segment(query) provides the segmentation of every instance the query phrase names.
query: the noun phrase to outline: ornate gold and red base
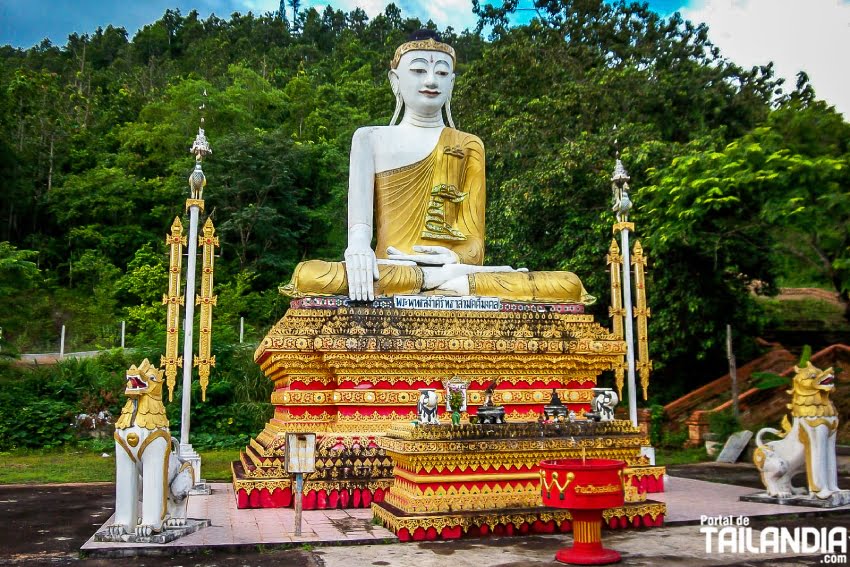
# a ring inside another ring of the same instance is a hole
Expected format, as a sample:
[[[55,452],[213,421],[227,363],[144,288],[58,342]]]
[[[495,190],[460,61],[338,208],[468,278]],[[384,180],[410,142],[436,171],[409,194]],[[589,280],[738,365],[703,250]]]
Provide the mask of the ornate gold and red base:
[[[367,307],[347,305],[347,300],[335,298],[310,298],[293,302],[289,311],[271,330],[255,353],[255,359],[276,386],[271,398],[276,414],[233,463],[233,481],[239,507],[288,506],[291,496],[288,479],[281,467],[286,432],[308,431],[317,433],[319,461],[316,474],[305,477],[305,507],[366,506],[381,499],[394,481],[391,460],[377,444],[392,424],[414,421],[420,388],[437,388],[440,399],[440,419],[447,423],[442,382],[456,375],[469,383],[467,402],[471,413],[485,401],[484,389],[495,380],[498,384],[492,402],[505,408],[507,421],[537,421],[554,388],[565,405],[581,417],[588,410],[598,374],[615,366],[625,353],[625,343],[586,315],[578,305],[537,305],[502,303],[502,311],[467,311],[396,309],[386,299]]]
[[[569,511],[539,507],[527,509],[493,510],[482,510],[477,512],[409,515],[383,502],[372,506],[375,517],[398,536],[400,541],[428,541],[442,539],[456,539],[462,537],[482,537],[490,535],[503,536],[566,533],[573,531],[573,517]],[[607,528],[614,529],[659,527],[663,525],[666,508],[662,502],[649,502],[641,504],[626,504],[620,507],[608,509],[603,512],[603,520]]]
[[[631,465],[617,481],[620,500],[603,507],[597,513],[612,528],[661,526],[666,509],[664,503],[645,501],[647,480],[663,476],[663,467],[646,467],[639,448],[648,441],[629,421],[593,422],[583,420],[571,423],[511,423],[503,425],[421,426],[397,423],[379,442],[394,463],[395,481],[383,502],[372,505],[375,515],[402,540],[452,539],[464,535],[551,533],[573,530],[573,515],[568,511],[541,506],[540,461],[584,456],[589,462],[612,456]],[[624,487],[629,487],[630,501],[623,503]]]

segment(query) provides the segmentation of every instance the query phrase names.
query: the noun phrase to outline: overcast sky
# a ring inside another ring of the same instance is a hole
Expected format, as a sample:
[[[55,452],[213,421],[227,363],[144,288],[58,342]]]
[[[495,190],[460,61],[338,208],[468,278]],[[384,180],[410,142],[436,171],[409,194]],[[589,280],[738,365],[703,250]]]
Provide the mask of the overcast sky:
[[[745,68],[774,61],[777,75],[784,78],[791,89],[801,69],[808,74],[818,96],[836,107],[847,119],[850,115],[850,0],[649,0],[650,7],[665,16],[679,10],[686,19],[709,24],[711,41],[720,47],[724,55]],[[56,45],[64,45],[70,32],[91,33],[99,26],[113,25],[125,27],[131,36],[143,25],[158,20],[167,8],[179,8],[184,14],[196,8],[203,18],[212,13],[225,18],[235,11],[261,13],[278,10],[280,0],[143,0],[118,2],[113,0],[0,0],[0,44],[27,48],[47,37]],[[475,25],[475,18],[471,11],[471,0],[396,0],[404,16],[416,16],[424,21],[431,19],[441,27],[451,25],[457,30]],[[303,0],[301,5],[323,7],[329,3],[334,7],[348,11],[359,5],[370,17],[384,10],[386,0]]]

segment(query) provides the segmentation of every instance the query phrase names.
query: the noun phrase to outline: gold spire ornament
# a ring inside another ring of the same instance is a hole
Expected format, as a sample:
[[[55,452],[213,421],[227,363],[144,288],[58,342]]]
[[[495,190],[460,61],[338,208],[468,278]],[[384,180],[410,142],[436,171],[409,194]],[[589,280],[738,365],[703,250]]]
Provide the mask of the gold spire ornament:
[[[647,394],[652,363],[649,357],[648,344],[648,325],[647,320],[651,315],[646,298],[645,268],[647,260],[639,239],[633,246],[632,259],[635,275],[636,305],[634,309],[634,316],[637,321],[638,360],[636,366],[639,373],[644,400],[647,400]]]
[[[198,244],[203,250],[203,257],[200,293],[196,299],[196,305],[200,305],[200,325],[199,352],[194,359],[194,365],[198,367],[199,379],[202,395],[202,401],[205,401],[206,388],[209,382],[210,368],[215,366],[215,356],[211,356],[212,316],[212,308],[217,305],[217,296],[212,294],[213,288],[214,256],[215,247],[219,247],[219,240],[215,235],[215,229],[211,219],[207,218],[202,230],[203,234],[198,240]]]
[[[611,318],[613,334],[619,339],[624,340],[624,318],[626,314],[622,304],[622,287],[621,280],[622,258],[619,247],[615,239],[612,239],[607,258],[607,263],[610,267],[611,283],[611,305],[609,308],[609,317]],[[625,362],[625,357],[621,356],[618,363],[614,365],[615,381],[618,391],[618,395],[622,400],[622,392],[626,367]]]
[[[165,355],[161,357],[160,366],[164,367],[168,392],[169,402],[173,400],[173,394],[177,376],[177,368],[182,366],[182,356],[178,356],[179,348],[179,324],[180,306],[184,304],[184,298],[180,292],[180,288],[182,265],[182,249],[186,242],[186,237],[182,235],[183,227],[179,217],[175,217],[171,227],[171,234],[166,236],[165,242],[169,249],[169,260],[168,293],[163,295],[162,304],[167,306],[166,339]]]

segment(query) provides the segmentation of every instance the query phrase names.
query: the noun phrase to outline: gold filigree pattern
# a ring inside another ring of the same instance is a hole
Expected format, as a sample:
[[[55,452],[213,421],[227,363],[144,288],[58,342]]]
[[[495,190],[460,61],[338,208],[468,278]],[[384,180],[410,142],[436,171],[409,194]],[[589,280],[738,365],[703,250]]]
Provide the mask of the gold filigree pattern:
[[[623,321],[625,314],[622,303],[621,265],[623,261],[618,244],[615,239],[612,239],[606,259],[607,263],[610,267],[611,285],[611,305],[608,312],[612,322],[612,330],[614,335],[620,338],[624,338],[624,330]]]
[[[267,489],[270,493],[276,489],[281,489],[291,488],[292,482],[290,478],[264,479],[248,479],[238,478],[233,469],[233,464],[231,464],[232,482],[234,491],[244,490],[249,493],[255,490]]]
[[[629,420],[613,420],[606,422],[588,422],[578,421],[570,423],[542,425],[536,422],[511,423],[511,427],[516,430],[517,442],[533,443],[529,447],[533,447],[542,442],[540,438],[542,433],[546,441],[560,448],[574,448],[600,446],[608,444],[602,437],[615,436],[630,436],[636,443],[648,441],[639,428],[633,427]],[[389,444],[399,440],[412,441],[407,445],[394,444],[407,451],[433,450],[431,443],[443,441],[452,441],[469,437],[467,428],[483,430],[489,429],[484,425],[475,425],[424,427],[408,422],[399,422],[391,425],[387,430],[387,437],[385,441]],[[475,440],[476,443],[489,443],[489,445],[479,445],[482,449],[490,451],[499,450],[501,441],[497,439],[491,440]],[[558,437],[547,436],[541,431],[541,427],[560,432]],[[420,441],[430,445],[420,446],[413,442]],[[582,437],[591,435],[592,439]],[[462,443],[471,441],[458,441]]]
[[[398,350],[420,350],[439,346],[448,351],[468,351],[477,345],[496,352],[531,351],[604,353],[625,351],[625,345],[621,340],[594,322],[591,315],[527,312],[500,312],[417,310],[364,307],[340,307],[336,309],[290,309],[285,316],[270,332],[258,348],[255,357],[259,361],[266,351],[307,350],[350,351],[370,348],[392,347]],[[553,334],[553,328],[562,340],[548,340],[543,333]],[[421,342],[428,339],[459,339],[455,342]],[[386,325],[388,319],[396,331],[387,336]],[[493,339],[492,343],[480,342],[486,339]],[[479,343],[467,342],[477,339]],[[320,339],[312,342],[308,338]]]
[[[467,239],[467,235],[453,226],[447,220],[447,216],[452,219],[455,215],[447,215],[447,207],[451,205],[457,206],[468,197],[468,193],[461,191],[457,186],[443,183],[435,186],[431,190],[431,197],[425,212],[424,223],[424,228],[421,233],[421,238],[446,241],[462,241]],[[452,149],[447,147],[445,153],[453,155]],[[460,157],[463,157],[462,150]]]
[[[497,526],[511,524],[518,526],[524,523],[530,524],[538,520],[545,522],[554,521],[557,525],[566,520],[573,520],[568,510],[540,508],[534,510],[502,511],[484,511],[478,514],[464,512],[452,514],[416,515],[398,515],[380,503],[372,503],[372,510],[376,518],[380,520],[384,526],[396,533],[403,529],[412,534],[418,528],[428,529],[435,528],[438,534],[446,527],[452,528],[458,526],[467,532],[471,527],[487,526],[491,530]],[[608,509],[603,512],[603,518],[609,522],[613,517],[626,518],[630,523],[637,517],[649,516],[655,521],[659,515],[666,515],[666,504],[653,502],[638,505],[628,504],[621,507]]]
[[[205,212],[205,204],[203,199],[190,198],[185,201],[185,211],[188,212],[190,211],[191,207],[196,206],[199,208],[200,212]]]
[[[612,230],[614,234],[623,230],[629,230],[630,232],[634,232],[634,227],[635,227],[634,223],[630,222],[618,222],[613,225]]]
[[[505,482],[510,481],[533,480],[538,479],[538,473],[534,472],[498,472],[475,474],[468,473],[452,475],[453,474],[424,475],[416,474],[401,468],[396,467],[393,472],[393,476],[415,484],[425,483],[482,482]]]
[[[397,478],[385,501],[408,514],[469,511],[504,508],[528,508],[538,506],[540,502],[540,492],[537,483],[529,483],[525,485],[500,485],[468,488],[464,486],[457,488],[453,486],[448,489],[441,487],[436,490],[429,488],[422,490]]]
[[[334,390],[275,390],[271,397],[271,403],[275,405],[304,406],[339,405],[376,405],[380,406],[395,405],[408,405],[415,404],[419,396],[419,391],[414,389],[399,390],[339,388]],[[495,390],[492,401],[499,405],[511,404],[524,405],[547,403],[551,394],[542,390],[503,389]],[[594,392],[590,389],[570,389],[562,388],[557,390],[560,400],[571,403],[590,403]],[[477,405],[484,402],[484,390],[467,390],[467,400],[469,404]],[[444,403],[444,392],[438,390],[437,395],[440,404]]]
[[[316,481],[304,480],[304,491],[314,490],[318,491],[323,490],[327,491],[357,488],[365,488],[374,491],[379,489],[386,490],[392,487],[393,483],[393,478],[376,479],[365,481],[350,480],[330,481]]]
[[[512,467],[534,468],[541,460],[567,458],[581,458],[581,450],[563,449],[559,450],[551,449],[511,453],[470,454],[462,453],[445,455],[429,454],[399,454],[387,448],[387,454],[392,457],[395,464],[408,470],[447,472],[464,471],[468,469],[487,471],[505,471]],[[635,447],[622,446],[602,449],[585,450],[586,458],[603,458],[623,460],[630,465],[636,464]]]
[[[164,367],[166,380],[166,384],[168,388],[169,401],[173,401],[173,391],[176,384],[177,368],[182,366],[182,356],[178,356],[179,348],[179,320],[180,306],[184,304],[184,298],[180,291],[180,287],[182,267],[182,248],[186,243],[186,239],[182,234],[183,228],[179,217],[175,217],[171,227],[171,234],[166,236],[165,242],[169,249],[169,262],[168,293],[163,295],[162,304],[167,305],[166,326],[166,342],[165,355],[161,357],[160,366]]]
[[[341,307],[336,309],[291,309],[269,334],[255,354],[264,372],[276,384],[274,403],[285,406],[286,389],[292,392],[319,382],[326,387],[323,394],[304,394],[321,400],[331,390],[340,390],[340,405],[358,405],[358,401],[347,402],[351,395],[361,399],[363,405],[378,404],[381,397],[391,404],[405,405],[404,394],[376,394],[373,402],[370,394],[347,394],[346,389],[368,383],[383,389],[402,383],[417,388],[457,375],[483,387],[494,380],[516,386],[525,384],[538,390],[563,387],[569,383],[594,384],[600,372],[613,367],[625,352],[625,343],[595,323],[590,316],[544,312],[485,312],[410,311],[389,308]],[[502,387],[506,394],[497,393],[496,403],[507,406],[510,417],[515,405],[545,404],[542,393],[514,392]],[[567,402],[584,403],[588,394],[567,393]],[[471,404],[481,396],[473,387]],[[309,404],[303,396],[301,405]],[[291,419],[280,414],[279,419]]]
[[[272,446],[276,439],[282,440],[287,432],[299,432],[307,430],[317,433],[342,436],[357,435],[383,435],[392,422],[380,421],[338,422],[329,420],[325,422],[315,422],[281,421],[276,418],[269,422],[261,433],[255,438],[265,446]]]
[[[408,412],[399,412],[393,411],[386,413],[375,411],[371,413],[363,413],[356,411],[350,414],[330,414],[324,411],[319,414],[311,414],[307,413],[296,415],[291,415],[287,409],[276,409],[274,418],[283,421],[298,421],[304,423],[333,421],[337,423],[353,422],[357,423],[368,422],[386,422],[382,429],[385,430],[389,422],[401,420],[412,420],[418,418],[413,408]]]
[[[205,223],[198,243],[203,251],[203,257],[200,293],[196,299],[196,305],[200,305],[200,323],[199,352],[194,358],[194,366],[198,367],[199,379],[202,395],[202,401],[205,401],[206,390],[209,382],[210,368],[215,366],[215,356],[211,356],[212,316],[213,306],[217,305],[217,296],[213,295],[214,253],[215,248],[219,246],[219,240],[215,235],[215,230],[212,221],[209,217]]]
[[[647,320],[651,315],[646,298],[646,283],[644,271],[647,262],[640,241],[636,241],[633,248],[632,263],[634,267],[635,275],[636,305],[634,309],[634,315],[637,321],[638,360],[636,367],[639,373],[643,396],[643,400],[647,400],[650,373],[652,368],[652,363],[649,357]]]
[[[641,466],[638,467],[626,469],[627,475],[639,479],[645,476],[651,476],[657,479],[661,478],[666,472],[666,467],[662,466]]]
[[[416,50],[437,51],[445,53],[452,58],[452,64],[456,62],[456,57],[454,48],[447,44],[437,41],[433,38],[429,38],[425,40],[415,40],[404,43],[397,48],[391,63],[391,68],[396,70],[402,56],[407,52]]]
[[[614,517],[621,517],[625,516],[630,521],[636,517],[649,515],[652,520],[656,520],[659,515],[666,514],[666,505],[663,503],[653,502],[634,506],[626,506],[619,508],[613,508],[603,511],[603,518],[607,523]]]
[[[623,260],[619,247],[615,239],[612,239],[607,258],[607,263],[610,267],[611,287],[611,305],[609,309],[609,317],[611,318],[613,334],[624,340],[624,319],[626,315],[623,305],[622,284],[621,280],[622,276],[621,272]],[[619,399],[623,397],[622,391],[624,384],[626,365],[622,355],[613,367]]]

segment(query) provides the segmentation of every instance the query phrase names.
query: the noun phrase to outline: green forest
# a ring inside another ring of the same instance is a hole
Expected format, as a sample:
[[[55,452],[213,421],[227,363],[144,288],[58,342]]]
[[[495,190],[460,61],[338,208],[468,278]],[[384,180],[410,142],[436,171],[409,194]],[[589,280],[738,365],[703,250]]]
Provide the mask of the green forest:
[[[240,318],[244,316],[248,341],[257,341],[289,306],[277,291],[302,259],[340,260],[345,246],[348,155],[353,132],[360,126],[388,124],[395,104],[386,76],[394,49],[416,29],[437,27],[406,15],[393,4],[371,20],[361,9],[232,15],[227,19],[169,10],[133,35],[110,25],[91,34],[71,34],[63,47],[44,41],[28,49],[0,47],[0,316],[2,355],[58,351],[59,329],[67,325],[66,351],[104,349],[118,346],[121,321],[127,321],[127,344],[157,357],[164,347],[167,254],[164,239],[175,216],[183,216],[193,158],[189,152],[202,116],[213,153],[204,161],[206,207],[222,242],[216,268],[215,352],[237,351]],[[803,72],[792,86],[775,77],[771,64],[745,70],[723,56],[723,46],[710,43],[705,25],[657,15],[644,4],[595,0],[534,0],[537,15],[526,25],[510,24],[519,2],[508,0],[499,8],[473,0],[477,29],[438,29],[459,54],[452,110],[458,128],[480,136],[487,150],[487,263],[576,272],[600,302],[590,310],[604,323],[608,316],[609,279],[605,258],[612,237],[611,178],[617,151],[631,176],[632,220],[649,259],[650,346],[655,366],[651,396],[664,401],[718,375],[725,366],[725,328],[735,328],[740,358],[752,354],[767,317],[754,295],[775,293],[779,286],[809,286],[835,290],[847,301],[850,281],[850,124],[816,94]],[[228,370],[249,373],[250,352]]]

